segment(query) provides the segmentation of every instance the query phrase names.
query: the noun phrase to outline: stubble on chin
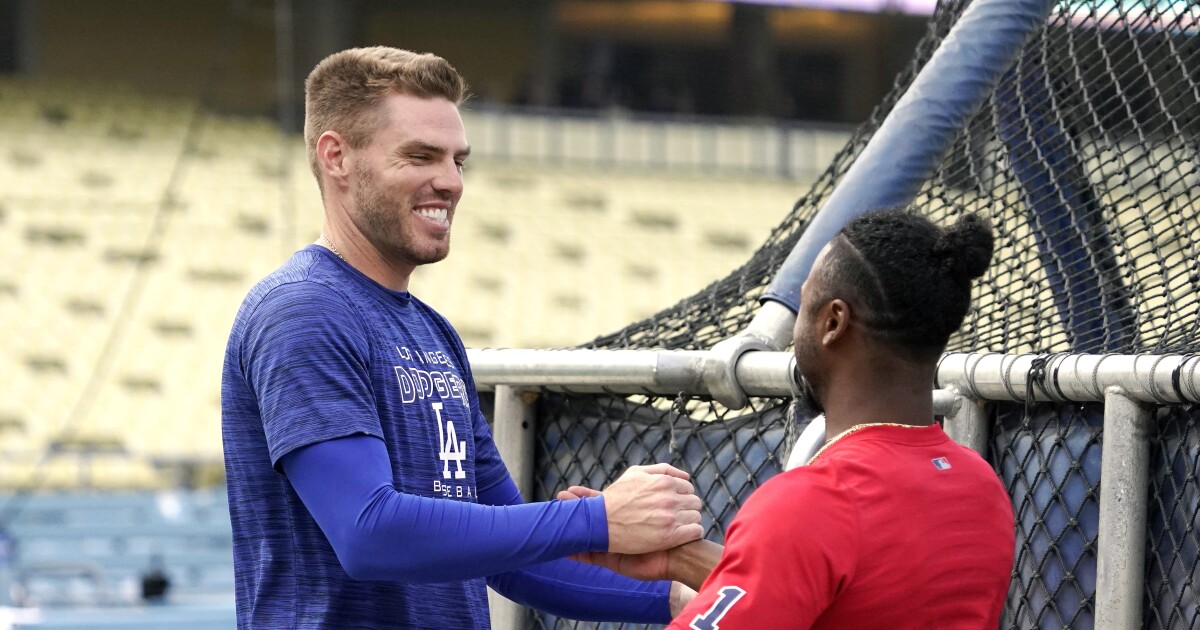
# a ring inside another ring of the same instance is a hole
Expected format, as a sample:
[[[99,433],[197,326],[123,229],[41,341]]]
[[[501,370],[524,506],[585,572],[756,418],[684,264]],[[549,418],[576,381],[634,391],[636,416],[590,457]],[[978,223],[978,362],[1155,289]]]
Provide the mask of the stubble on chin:
[[[825,411],[823,406],[817,398],[813,387],[810,381],[801,374],[799,385],[799,395],[793,398],[793,405],[795,409],[797,419],[802,418],[811,420]]]
[[[358,208],[369,239],[387,258],[417,266],[439,262],[448,256],[450,233],[446,233],[441,239],[428,239],[421,233],[420,218],[412,210],[410,204],[392,202],[372,187],[373,181],[368,175],[365,193],[358,201]]]

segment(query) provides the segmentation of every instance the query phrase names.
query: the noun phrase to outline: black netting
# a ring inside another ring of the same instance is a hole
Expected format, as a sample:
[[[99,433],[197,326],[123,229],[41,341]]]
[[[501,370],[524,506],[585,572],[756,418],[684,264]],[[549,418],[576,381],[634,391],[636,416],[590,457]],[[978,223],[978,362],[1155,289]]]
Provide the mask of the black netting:
[[[686,469],[704,503],[702,514],[707,539],[721,542],[737,508],[753,489],[782,470],[793,439],[805,425],[789,421],[789,400],[758,399],[747,412],[735,418],[712,402],[690,398],[626,398],[606,396],[570,396],[546,393],[539,401],[539,422],[536,445],[535,500],[552,499],[556,492],[574,484],[602,488],[630,466],[664,461]],[[542,628],[604,628],[641,627],[631,624],[592,624],[559,619],[539,613],[530,613],[530,626]]]
[[[1200,455],[1200,410],[1195,407],[1175,407],[1161,410],[1158,420],[1158,435],[1151,442],[1151,463],[1146,564],[1146,579],[1145,628],[1153,629],[1193,628],[1200,624],[1200,587],[1197,583],[1197,568],[1200,564],[1200,479],[1197,472]]]
[[[1194,229],[1200,216],[1200,42],[1200,9],[1195,3],[1121,2],[1095,0],[1062,2],[1043,29],[1034,36],[995,93],[953,143],[936,173],[920,192],[915,205],[943,225],[965,210],[992,217],[999,238],[996,261],[977,289],[976,306],[949,351],[1059,352],[1164,352],[1196,348],[1200,276],[1191,264],[1200,254]],[[703,350],[743,329],[753,316],[760,295],[802,231],[957,18],[963,4],[943,2],[916,52],[913,65],[897,79],[897,86],[747,264],[700,293],[652,317],[592,342],[594,347],[660,347]]]
[[[918,194],[915,206],[943,226],[966,210],[991,217],[998,240],[994,264],[977,286],[974,307],[947,350],[982,352],[1189,352],[1197,349],[1200,299],[1200,220],[1200,5],[1194,2],[1072,0],[1060,2],[1043,28],[1031,38],[992,96],[956,138],[936,172]],[[1005,623],[1012,627],[1090,627],[1094,602],[1100,426],[1097,407],[1038,408],[1031,419],[1011,409],[998,415],[995,462],[1013,495],[1018,521],[1018,560]],[[755,401],[748,411],[730,413],[714,404],[692,401],[683,415],[671,411],[672,400],[590,397],[557,399],[545,414],[539,483],[544,496],[571,483],[603,484],[629,464],[663,456],[690,470],[718,470],[738,457],[705,449],[774,443],[766,436],[784,433],[780,401]],[[704,350],[746,328],[769,281],[802,232],[967,5],[963,0],[942,1],[908,68],[897,79],[895,87],[752,258],[731,275],[658,314],[589,344],[596,348],[655,348]],[[1171,525],[1158,524],[1150,569],[1171,577],[1150,582],[1148,598],[1161,627],[1184,627],[1195,623],[1191,569],[1195,567],[1194,511],[1176,502],[1194,505],[1194,464],[1171,463],[1189,475],[1160,483],[1157,508]],[[734,464],[735,479],[716,478],[721,495],[736,504],[767,475]],[[719,523],[733,508],[723,503],[709,505],[709,518]],[[1166,448],[1158,456],[1169,462],[1188,456]]]
[[[1064,406],[1038,405],[1028,412],[1019,404],[998,405],[992,443],[992,460],[1013,501],[1017,543],[1012,584],[1005,608],[1004,628],[1092,628],[1096,579],[1096,545],[1098,532],[1100,465],[1103,410],[1100,404]]]
[[[703,522],[708,538],[721,541],[733,514],[733,506],[741,503],[755,487],[782,470],[792,440],[787,438],[804,427],[789,429],[787,403],[776,399],[759,399],[750,413],[726,421],[718,416],[722,411],[712,402],[683,398],[630,400],[615,397],[546,395],[541,398],[535,461],[539,462],[534,491],[538,499],[549,499],[568,482],[595,488],[605,486],[629,466],[661,462],[687,467],[698,492],[705,500]],[[711,419],[696,420],[697,415]]]

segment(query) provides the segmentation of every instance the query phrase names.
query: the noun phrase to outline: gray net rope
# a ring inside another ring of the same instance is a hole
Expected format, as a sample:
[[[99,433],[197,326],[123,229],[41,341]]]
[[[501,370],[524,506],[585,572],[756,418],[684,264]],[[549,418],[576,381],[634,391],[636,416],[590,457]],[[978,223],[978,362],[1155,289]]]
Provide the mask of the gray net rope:
[[[1193,2],[1074,0],[1061,2],[987,102],[957,138],[914,205],[943,226],[965,210],[984,214],[994,221],[998,248],[992,267],[977,286],[974,307],[948,351],[1174,353],[1196,351],[1198,338],[1200,181],[1200,7]],[[750,491],[781,468],[796,427],[788,419],[786,399],[755,399],[747,410],[732,412],[711,401],[545,394],[540,409],[537,495],[544,499],[571,484],[602,486],[629,465],[668,460],[697,473],[697,489],[705,500],[708,538],[721,540],[730,515]],[[1018,525],[1018,557],[1004,627],[1090,627],[1093,611],[1100,430],[1095,409],[1076,406],[996,410],[992,461],[1012,494]],[[908,69],[897,78],[895,87],[747,264],[690,298],[588,345],[594,348],[655,348],[704,350],[746,328],[769,281],[812,218],[962,12],[966,2],[950,0],[939,5]],[[1148,627],[1190,627],[1196,623],[1196,441],[1195,430],[1180,422],[1175,431],[1157,439],[1146,598]],[[534,614],[535,627],[593,627]]]

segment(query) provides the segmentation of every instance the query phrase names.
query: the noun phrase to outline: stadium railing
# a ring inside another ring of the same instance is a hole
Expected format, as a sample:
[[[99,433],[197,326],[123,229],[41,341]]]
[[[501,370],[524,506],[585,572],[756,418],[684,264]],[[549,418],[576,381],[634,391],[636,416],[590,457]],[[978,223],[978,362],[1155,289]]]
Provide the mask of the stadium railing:
[[[852,131],[849,126],[819,122],[639,113],[612,110],[599,112],[550,108],[517,107],[467,101],[462,112],[465,125],[472,131],[473,156],[501,163],[542,164],[560,168],[565,166],[672,173],[751,175],[807,182],[814,180],[846,145]]]

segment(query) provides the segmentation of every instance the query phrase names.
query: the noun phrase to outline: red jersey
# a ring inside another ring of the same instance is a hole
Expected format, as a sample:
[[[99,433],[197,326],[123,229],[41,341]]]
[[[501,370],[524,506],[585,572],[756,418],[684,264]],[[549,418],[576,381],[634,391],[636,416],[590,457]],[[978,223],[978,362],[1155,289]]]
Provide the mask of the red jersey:
[[[780,474],[756,490],[736,516],[728,531],[724,555],[696,597],[670,625],[671,630],[910,628],[914,629],[997,629],[1010,578],[1014,554],[1014,522],[1010,499],[992,468],[976,452],[955,443],[936,425],[925,427],[868,425],[834,442],[810,464]]]

